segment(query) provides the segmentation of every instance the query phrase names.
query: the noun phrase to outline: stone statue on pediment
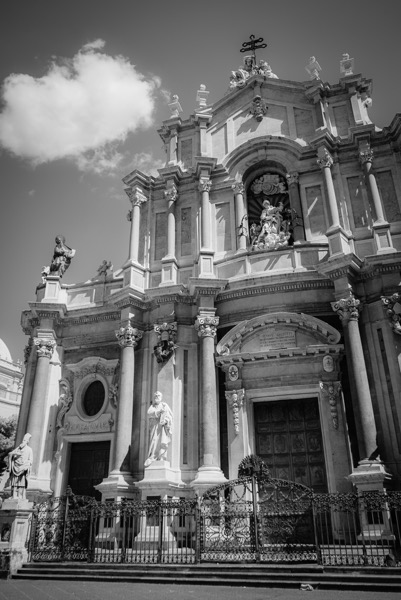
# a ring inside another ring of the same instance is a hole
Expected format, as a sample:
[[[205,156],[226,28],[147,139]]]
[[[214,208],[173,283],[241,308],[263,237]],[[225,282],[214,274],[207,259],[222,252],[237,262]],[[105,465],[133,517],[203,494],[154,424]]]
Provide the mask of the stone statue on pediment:
[[[72,249],[65,244],[65,239],[63,235],[58,235],[55,239],[56,245],[54,251],[49,274],[51,275],[58,276],[61,278],[69,266],[76,252],[74,249]]]

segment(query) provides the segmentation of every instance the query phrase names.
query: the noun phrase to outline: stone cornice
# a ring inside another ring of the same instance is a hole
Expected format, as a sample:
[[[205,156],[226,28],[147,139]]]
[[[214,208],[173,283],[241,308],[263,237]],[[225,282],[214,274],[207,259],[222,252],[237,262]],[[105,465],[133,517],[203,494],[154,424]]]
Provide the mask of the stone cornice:
[[[57,303],[31,302],[28,302],[31,312],[33,316],[39,319],[58,319],[64,316],[67,312],[67,307],[65,304]]]
[[[216,364],[220,366],[228,366],[231,364],[237,364],[241,365],[250,362],[259,362],[267,360],[278,360],[284,358],[290,359],[292,358],[297,361],[302,357],[307,358],[314,357],[320,360],[322,357],[326,356],[328,347],[326,346],[319,347],[314,345],[301,348],[289,348],[277,349],[265,351],[253,352],[229,355],[221,355],[216,357]],[[343,352],[344,346],[339,344],[337,345],[330,345],[330,354],[339,355]]]
[[[105,321],[119,321],[121,317],[120,312],[113,312],[111,313],[93,314],[89,314],[81,315],[77,317],[72,316],[68,316],[58,323],[65,326],[88,324]]]
[[[334,289],[334,286],[332,282],[326,279],[320,279],[322,280],[292,281],[294,282],[288,281],[280,283],[254,285],[239,289],[229,290],[225,290],[219,293],[216,300],[216,304],[230,300],[247,297],[284,292],[294,292],[302,290],[330,289]]]

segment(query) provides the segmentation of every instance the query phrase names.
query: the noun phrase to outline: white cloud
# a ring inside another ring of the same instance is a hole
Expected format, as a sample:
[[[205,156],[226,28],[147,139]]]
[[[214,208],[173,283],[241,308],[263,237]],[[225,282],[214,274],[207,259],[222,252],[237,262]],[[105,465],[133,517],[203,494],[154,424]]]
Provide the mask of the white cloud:
[[[71,60],[53,61],[46,74],[39,78],[24,74],[11,74],[3,83],[3,110],[0,116],[0,144],[14,155],[27,159],[35,165],[63,158],[73,159],[81,169],[98,172],[111,170],[119,164],[122,158],[115,148],[115,142],[124,141],[129,133],[152,125],[152,115],[160,79],[154,76],[145,77],[123,56],[111,56],[100,52],[105,42],[99,39],[85,45]]]
[[[154,159],[152,152],[142,152],[136,154],[130,158],[129,162],[128,167],[131,171],[135,169],[139,169],[144,173],[148,175],[158,176],[158,171],[156,170],[165,166],[165,161],[158,159]]]

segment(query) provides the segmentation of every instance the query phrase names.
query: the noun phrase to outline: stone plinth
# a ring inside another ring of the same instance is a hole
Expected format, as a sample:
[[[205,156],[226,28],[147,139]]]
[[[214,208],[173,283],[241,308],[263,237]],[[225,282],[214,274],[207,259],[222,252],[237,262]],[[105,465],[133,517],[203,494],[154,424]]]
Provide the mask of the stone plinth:
[[[195,491],[198,496],[200,496],[206,491],[211,488],[227,482],[227,480],[224,475],[220,468],[209,465],[199,468],[195,479],[190,485]]]
[[[45,292],[43,302],[56,303],[60,302],[61,287],[60,280],[60,276],[53,276],[49,275],[46,277]]]
[[[363,495],[368,492],[384,493],[384,481],[391,479],[391,475],[386,471],[384,464],[377,460],[364,459],[360,461],[357,468],[347,478],[355,486],[360,497],[360,509],[361,531],[358,539],[390,540],[394,540],[395,538],[391,531],[389,511],[385,508],[385,502],[381,510],[377,510],[371,511],[364,508],[364,504]]]
[[[169,461],[164,460],[156,461],[144,469],[144,479],[134,485],[142,491],[142,496],[144,500],[148,496],[158,496],[162,497],[167,496],[176,495],[177,489],[186,487],[185,486],[181,479],[180,471],[174,470],[171,467]]]
[[[102,495],[102,501],[108,500],[112,499],[117,502],[124,498],[125,499],[133,500],[137,499],[137,493],[132,475],[128,472],[112,471],[107,478],[103,480],[100,484],[94,486]]]
[[[31,516],[33,511],[33,503],[25,500],[9,498],[5,500],[0,511],[0,548],[2,567],[10,574],[14,573],[28,560],[28,546]]]

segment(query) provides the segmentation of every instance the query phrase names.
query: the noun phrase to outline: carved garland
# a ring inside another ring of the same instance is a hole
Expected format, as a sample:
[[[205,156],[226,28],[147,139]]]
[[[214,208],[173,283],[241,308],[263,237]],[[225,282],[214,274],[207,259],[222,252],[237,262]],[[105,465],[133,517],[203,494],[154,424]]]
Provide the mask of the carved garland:
[[[320,388],[324,397],[328,400],[334,429],[338,429],[339,425],[338,418],[338,404],[337,402],[342,388],[340,382],[331,382],[327,383],[323,382],[320,382]]]
[[[381,297],[384,308],[385,307],[387,315],[390,321],[390,326],[395,334],[401,335],[401,293],[395,293],[388,297],[383,296]]]
[[[239,409],[243,406],[244,402],[245,394],[245,389],[237,389],[239,390],[227,391],[225,392],[225,396],[227,401],[229,405],[232,409],[233,415],[234,427],[235,435],[238,435],[240,430],[239,425]]]
[[[158,363],[167,362],[174,353],[177,346],[175,342],[177,334],[177,325],[176,321],[171,323],[155,324],[154,329],[158,337],[158,341],[154,349],[154,354]]]

